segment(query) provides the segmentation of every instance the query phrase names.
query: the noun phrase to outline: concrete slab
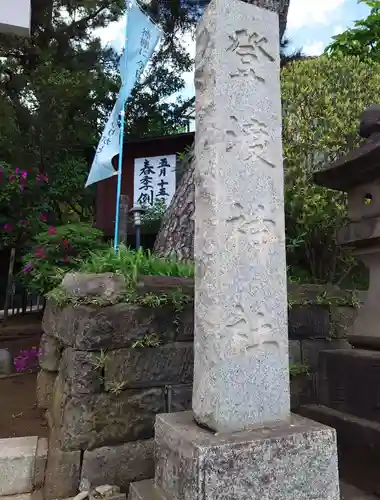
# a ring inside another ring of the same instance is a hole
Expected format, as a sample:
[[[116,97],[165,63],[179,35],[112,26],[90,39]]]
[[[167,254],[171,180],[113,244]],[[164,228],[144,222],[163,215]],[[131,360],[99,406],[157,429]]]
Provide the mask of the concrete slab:
[[[31,437],[0,439],[0,496],[18,495],[32,492],[33,488],[33,480],[35,471],[36,457],[38,441],[38,436]]]

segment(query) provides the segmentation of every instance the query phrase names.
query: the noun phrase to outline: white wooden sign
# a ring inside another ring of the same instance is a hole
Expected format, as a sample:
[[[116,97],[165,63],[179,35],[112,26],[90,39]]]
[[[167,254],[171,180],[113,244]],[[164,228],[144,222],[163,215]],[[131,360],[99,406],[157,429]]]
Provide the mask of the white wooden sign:
[[[0,33],[8,33],[23,36],[30,36],[31,11],[31,0],[0,0]]]
[[[161,200],[165,201],[166,206],[168,207],[175,193],[176,185],[176,155],[162,155],[162,156],[135,158],[134,165],[134,197],[133,201],[134,205],[140,205],[144,207],[153,206],[156,201]]]

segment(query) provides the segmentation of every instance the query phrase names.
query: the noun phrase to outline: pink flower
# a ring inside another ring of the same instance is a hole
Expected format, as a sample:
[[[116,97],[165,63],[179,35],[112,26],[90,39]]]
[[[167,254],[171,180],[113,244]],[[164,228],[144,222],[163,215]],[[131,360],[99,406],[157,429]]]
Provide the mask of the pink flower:
[[[13,226],[9,224],[5,223],[7,224],[4,224],[4,229],[9,232],[11,232],[13,230]]]
[[[36,258],[44,258],[45,256],[45,252],[43,248],[37,248],[34,250],[34,254]]]
[[[52,235],[56,234],[56,230],[54,226],[50,226],[48,232],[48,234]]]
[[[43,182],[49,183],[48,182],[48,175],[41,172],[40,171],[37,175],[36,179],[39,184]]]
[[[15,183],[15,176],[10,176],[9,178],[9,182],[13,183],[14,181]]]
[[[42,214],[41,213],[40,218],[42,222],[46,222],[47,220],[47,216],[46,214]]]
[[[26,170],[25,170],[21,172],[21,177],[24,179],[26,179],[28,174]]]
[[[23,222],[23,226],[25,227],[29,225],[29,221],[28,220],[24,220]]]

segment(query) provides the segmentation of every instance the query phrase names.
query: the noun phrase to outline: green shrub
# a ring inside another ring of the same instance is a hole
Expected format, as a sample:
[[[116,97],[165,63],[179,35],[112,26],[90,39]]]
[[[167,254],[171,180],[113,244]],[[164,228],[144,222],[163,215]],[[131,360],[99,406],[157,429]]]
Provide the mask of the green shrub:
[[[363,273],[352,255],[335,243],[335,231],[346,223],[346,194],[316,186],[311,178],[315,171],[329,165],[340,156],[359,146],[358,128],[360,116],[366,107],[377,102],[380,91],[380,64],[365,62],[356,57],[332,58],[324,57],[288,64],[282,71],[283,129],[283,140],[285,164],[285,206],[287,241],[287,256],[290,274],[290,278],[308,282],[324,283],[329,282],[355,286],[363,285]]]
[[[79,269],[84,259],[88,258],[91,252],[97,249],[105,248],[106,244],[102,241],[103,233],[98,230],[93,228],[90,224],[79,223],[77,224],[69,224],[50,228],[38,234],[32,241],[32,246],[33,250],[24,255],[22,259],[24,266],[19,277],[26,287],[31,291],[43,295],[59,285],[67,272]]]
[[[158,232],[160,228],[162,220],[164,216],[167,209],[166,205],[165,200],[157,200],[152,207],[149,207],[141,219],[141,229],[143,233],[153,234]]]

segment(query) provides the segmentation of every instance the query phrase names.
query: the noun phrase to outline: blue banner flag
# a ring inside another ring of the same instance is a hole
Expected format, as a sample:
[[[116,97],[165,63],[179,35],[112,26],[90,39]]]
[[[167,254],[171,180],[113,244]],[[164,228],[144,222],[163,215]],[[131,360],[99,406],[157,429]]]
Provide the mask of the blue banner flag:
[[[138,81],[158,43],[162,32],[139,7],[135,1],[131,2],[127,1],[128,7],[126,25],[126,36],[124,52],[120,60],[120,71],[122,86],[120,93],[106,125],[97,148],[96,153],[85,187],[117,174],[112,165],[112,158],[116,155],[122,153],[121,148],[124,123],[124,110],[126,101],[130,96],[134,86]],[[123,121],[123,127],[120,126]]]

